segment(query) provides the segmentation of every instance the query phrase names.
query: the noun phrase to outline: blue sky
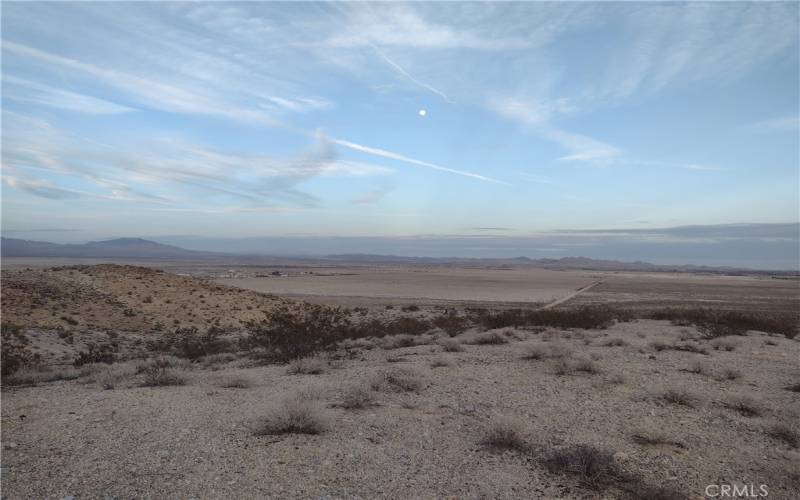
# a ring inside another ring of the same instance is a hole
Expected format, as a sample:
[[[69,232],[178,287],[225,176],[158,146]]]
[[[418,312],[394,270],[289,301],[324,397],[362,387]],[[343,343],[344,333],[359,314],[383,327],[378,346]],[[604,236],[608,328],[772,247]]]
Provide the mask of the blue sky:
[[[3,232],[59,241],[138,235],[192,235],[236,238],[262,236],[393,236],[487,234],[521,237],[562,229],[651,228],[691,225],[797,222],[800,203],[798,3],[147,3],[6,3],[2,5]],[[46,228],[47,238],[33,236]]]

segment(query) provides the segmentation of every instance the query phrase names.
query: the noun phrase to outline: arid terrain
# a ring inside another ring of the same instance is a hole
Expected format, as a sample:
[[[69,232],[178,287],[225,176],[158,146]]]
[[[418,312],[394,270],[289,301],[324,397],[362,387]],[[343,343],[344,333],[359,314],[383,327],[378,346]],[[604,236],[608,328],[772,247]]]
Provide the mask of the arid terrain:
[[[423,267],[221,267],[149,262],[149,267],[106,264],[57,267],[13,265],[2,272],[3,354],[2,430],[2,496],[9,498],[706,498],[709,484],[768,489],[770,499],[800,497],[800,344],[797,335],[798,281],[757,276]]]

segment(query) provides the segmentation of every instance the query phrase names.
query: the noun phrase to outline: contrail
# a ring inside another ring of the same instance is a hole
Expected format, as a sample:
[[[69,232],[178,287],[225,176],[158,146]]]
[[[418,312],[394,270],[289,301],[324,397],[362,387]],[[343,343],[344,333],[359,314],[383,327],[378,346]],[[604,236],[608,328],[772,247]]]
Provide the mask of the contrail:
[[[421,82],[415,78],[399,65],[388,57],[385,53],[372,43],[367,41],[367,42],[379,55],[383,60],[394,68],[413,83],[434,93],[442,97],[442,99],[451,104],[456,104],[445,93],[428,84]]]

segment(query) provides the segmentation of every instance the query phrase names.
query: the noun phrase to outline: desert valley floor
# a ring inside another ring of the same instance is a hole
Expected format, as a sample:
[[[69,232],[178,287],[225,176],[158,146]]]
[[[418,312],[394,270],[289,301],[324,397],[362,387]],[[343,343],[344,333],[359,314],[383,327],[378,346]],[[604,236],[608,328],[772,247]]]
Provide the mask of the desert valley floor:
[[[4,363],[9,345],[31,356],[30,365],[2,378],[2,498],[625,498],[638,499],[707,498],[708,485],[768,488],[770,498],[800,498],[800,343],[795,335],[800,298],[797,280],[757,276],[725,276],[693,274],[416,267],[241,267],[162,262],[139,267],[82,262],[55,262],[4,262],[2,281]],[[310,356],[286,363],[272,359],[257,349],[245,349],[248,332],[276,310],[286,316],[344,321],[360,334]],[[668,307],[689,310],[712,308],[729,316],[658,315],[652,310]]]

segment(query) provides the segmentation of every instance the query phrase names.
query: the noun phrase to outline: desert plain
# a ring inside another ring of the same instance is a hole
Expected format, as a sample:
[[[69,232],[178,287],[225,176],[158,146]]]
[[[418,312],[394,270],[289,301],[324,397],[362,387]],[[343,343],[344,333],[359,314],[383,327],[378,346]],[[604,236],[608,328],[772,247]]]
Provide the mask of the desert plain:
[[[715,498],[722,487],[785,499],[800,498],[800,343],[797,336],[800,283],[792,276],[558,270],[517,267],[346,264],[238,265],[234,263],[149,261],[107,263],[58,259],[4,259],[2,274],[3,351],[2,434],[2,498],[625,498],[636,499]]]

